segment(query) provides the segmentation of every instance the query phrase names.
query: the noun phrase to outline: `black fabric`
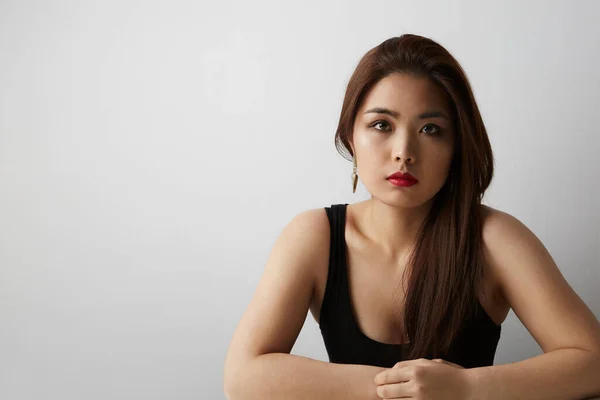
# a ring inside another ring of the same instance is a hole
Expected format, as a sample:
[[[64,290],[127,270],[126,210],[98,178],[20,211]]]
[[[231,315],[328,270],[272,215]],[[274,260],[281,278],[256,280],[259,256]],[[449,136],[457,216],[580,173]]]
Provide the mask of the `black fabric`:
[[[389,344],[378,342],[364,335],[356,322],[355,316],[350,300],[347,273],[346,248],[345,236],[346,204],[335,204],[325,208],[330,222],[331,234],[328,275],[324,297],[320,313],[319,325],[330,362],[336,363],[370,365],[391,368],[396,363],[404,360],[409,344]],[[467,368],[493,365],[494,358],[502,327],[496,324],[489,316],[478,301],[476,315],[467,322],[453,342],[448,354],[439,357]]]

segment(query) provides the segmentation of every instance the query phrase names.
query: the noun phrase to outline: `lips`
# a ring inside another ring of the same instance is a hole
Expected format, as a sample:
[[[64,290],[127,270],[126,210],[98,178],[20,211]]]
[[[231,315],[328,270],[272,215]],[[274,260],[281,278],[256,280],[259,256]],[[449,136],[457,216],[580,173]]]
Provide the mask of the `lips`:
[[[396,172],[388,177],[387,179],[397,179],[411,181],[417,182],[418,180],[413,176],[409,173]]]

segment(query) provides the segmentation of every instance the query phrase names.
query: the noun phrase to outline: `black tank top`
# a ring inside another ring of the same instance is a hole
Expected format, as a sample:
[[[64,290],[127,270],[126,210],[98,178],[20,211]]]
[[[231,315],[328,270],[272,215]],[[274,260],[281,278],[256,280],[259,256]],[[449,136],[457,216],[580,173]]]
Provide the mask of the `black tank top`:
[[[325,208],[331,227],[328,277],[320,314],[319,326],[330,361],[334,363],[369,365],[390,368],[398,362],[406,359],[407,347],[411,344],[393,344],[381,343],[366,336],[360,329],[356,321],[350,298],[347,274],[345,231],[346,211],[347,204],[335,204]],[[448,353],[440,358],[468,368],[493,365],[494,358],[502,327],[496,324],[489,316],[478,301],[475,316],[466,323],[453,342]]]

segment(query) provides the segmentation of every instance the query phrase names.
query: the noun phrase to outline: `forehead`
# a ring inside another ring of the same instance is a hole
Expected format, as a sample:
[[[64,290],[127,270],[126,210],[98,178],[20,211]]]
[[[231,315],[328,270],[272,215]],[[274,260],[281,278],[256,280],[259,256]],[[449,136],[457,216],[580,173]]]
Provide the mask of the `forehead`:
[[[414,115],[419,114],[424,111],[429,111],[434,109],[445,111],[449,116],[450,112],[450,103],[444,91],[429,78],[424,76],[416,76],[403,73],[394,73],[389,75],[377,82],[367,95],[358,113],[363,114],[366,109],[375,106],[386,107],[398,112],[402,115]]]

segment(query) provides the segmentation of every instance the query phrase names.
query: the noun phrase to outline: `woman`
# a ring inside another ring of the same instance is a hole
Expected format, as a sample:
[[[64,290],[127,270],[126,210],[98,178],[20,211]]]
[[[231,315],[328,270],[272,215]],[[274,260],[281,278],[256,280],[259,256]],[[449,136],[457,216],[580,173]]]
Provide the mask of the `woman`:
[[[480,203],[493,175],[493,156],[486,130],[465,73],[448,51],[429,38],[408,34],[389,39],[366,53],[349,81],[335,138],[340,153],[349,153],[353,161],[352,190],[360,177],[372,199],[353,204],[337,204],[300,213],[284,229],[273,248],[257,290],[232,339],[225,362],[225,391],[229,399],[370,399],[387,398],[444,399],[581,398],[600,393],[600,323],[564,279],[545,247],[527,227],[510,215]],[[512,364],[492,366],[502,324],[511,307],[544,351],[543,355]],[[320,326],[330,363],[289,354],[302,327],[309,308]]]

